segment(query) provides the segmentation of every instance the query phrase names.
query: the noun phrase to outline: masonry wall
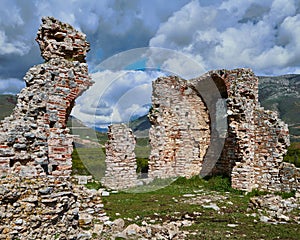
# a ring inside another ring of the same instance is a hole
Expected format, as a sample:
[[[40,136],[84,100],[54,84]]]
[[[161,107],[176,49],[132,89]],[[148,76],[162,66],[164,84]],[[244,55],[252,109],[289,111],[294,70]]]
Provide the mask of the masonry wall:
[[[206,171],[211,169],[211,173],[205,172],[205,174],[215,175],[219,174],[231,177],[233,188],[249,191],[256,189],[271,191],[286,191],[299,190],[300,182],[299,170],[292,164],[283,163],[283,157],[289,145],[289,139],[288,126],[278,117],[277,113],[263,109],[258,101],[258,79],[250,69],[235,69],[233,70],[220,70],[208,72],[198,78],[187,81],[174,77],[158,78],[153,84],[153,94],[152,101],[153,107],[149,115],[152,126],[150,130],[150,142],[152,147],[149,164],[149,178],[163,178],[179,176],[189,177],[203,173],[203,167]],[[218,123],[217,105],[220,101],[225,103],[227,129],[225,135],[218,128]],[[209,91],[209,82],[215,83],[218,90],[218,94]],[[214,160],[214,149],[222,148],[219,158]],[[210,161],[214,164],[209,168]]]
[[[151,152],[149,160],[149,170],[148,174],[149,178],[166,178],[180,176],[190,177],[200,173],[203,160],[210,141],[210,122],[207,108],[201,98],[196,91],[189,87],[187,81],[176,77],[159,78],[153,82],[152,109],[149,114],[149,118],[152,125],[149,134],[151,148]]]
[[[124,189],[136,186],[137,184],[137,172],[136,174],[137,164],[134,150],[135,148],[136,141],[131,129],[124,124],[114,124],[109,126],[108,131],[108,141],[105,146],[106,152],[106,161],[105,159],[106,167],[105,176],[101,180],[104,185],[109,188],[114,189]]]
[[[286,152],[289,145],[289,139],[288,126],[278,117],[277,113],[266,110],[260,106],[258,99],[258,79],[250,69],[237,69],[233,70],[227,70],[211,71],[208,75],[214,82],[216,78],[223,80],[227,93],[227,111],[228,127],[227,136],[222,153],[211,174],[218,174],[227,175],[231,177],[233,188],[249,191],[253,189],[257,189],[269,191],[290,191],[299,189],[299,172],[292,164],[283,163],[283,157]]]
[[[96,227],[103,223],[107,217],[104,211],[101,199],[101,193],[94,190],[88,190],[85,186],[79,185],[73,183],[74,179],[67,177],[23,177],[10,175],[4,178],[0,179],[0,197],[1,213],[0,224],[1,228],[0,239],[55,239],[55,236],[59,233],[58,239],[81,239],[87,234],[86,230],[88,229],[92,232],[100,233],[96,231]]]
[[[228,125],[227,132],[227,136],[224,143],[223,150],[220,157],[211,173],[213,175],[219,174],[224,175],[231,176],[233,167],[235,166],[237,162],[243,161],[247,162],[246,164],[249,169],[249,174],[244,174],[241,172],[237,175],[239,179],[243,179],[241,184],[246,184],[246,186],[238,186],[239,189],[247,189],[252,179],[250,167],[254,160],[255,152],[255,141],[254,139],[255,135],[254,131],[256,127],[254,112],[255,109],[258,104],[258,79],[254,76],[253,72],[248,69],[236,69],[234,70],[228,70],[212,71],[208,73],[207,77],[214,82],[223,82],[227,92],[226,105],[227,121]],[[197,78],[193,83],[197,85]],[[204,80],[199,79],[200,82]]]
[[[48,174],[65,176],[71,174],[72,160],[71,156],[73,149],[73,137],[69,134],[69,130],[66,126],[66,122],[77,97],[93,83],[88,74],[88,67],[85,61],[85,55],[89,48],[85,35],[77,31],[67,24],[61,22],[51,17],[41,19],[43,22],[38,32],[37,39],[44,58],[46,62],[29,69],[24,78],[26,86],[18,95],[16,106],[11,116],[6,117],[0,124],[0,175],[5,175],[12,170],[22,175],[39,175]]]

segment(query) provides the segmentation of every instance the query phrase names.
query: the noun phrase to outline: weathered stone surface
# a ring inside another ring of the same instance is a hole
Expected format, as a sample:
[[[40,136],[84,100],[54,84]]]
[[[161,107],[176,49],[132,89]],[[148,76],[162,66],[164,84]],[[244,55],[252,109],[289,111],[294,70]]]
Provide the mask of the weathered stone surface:
[[[56,19],[52,17],[47,17],[42,19],[42,24],[38,31],[36,41],[39,43],[43,58],[46,60],[49,60],[53,58],[62,58],[73,61],[85,62],[86,53],[89,51],[89,44],[86,40],[86,35],[80,32],[75,30],[72,26],[66,23],[63,23]],[[75,76],[70,71],[69,76],[71,78]]]
[[[204,157],[215,142],[216,137],[226,137],[223,149],[221,156],[210,174],[219,174],[231,176],[233,188],[249,191],[256,189],[275,191],[286,191],[299,190],[300,186],[299,179],[299,170],[289,164],[281,163],[289,145],[289,135],[287,125],[277,117],[277,113],[265,110],[260,105],[258,101],[258,79],[250,69],[236,69],[234,70],[219,70],[209,72],[198,78],[187,81],[174,77],[158,78],[153,84],[153,107],[149,115],[152,126],[150,130],[150,141],[152,148],[149,163],[149,177],[165,178],[177,176],[184,176],[189,177],[200,173]],[[217,129],[217,121],[216,114],[219,101],[226,102],[228,129],[226,136]],[[201,89],[205,81],[211,81],[215,83],[220,92],[221,99],[215,98],[218,96],[206,96],[204,103],[201,97]]]
[[[293,216],[291,217],[289,216],[292,211],[298,209],[300,209],[299,204],[299,199],[292,197],[291,197],[287,199],[283,199],[282,197],[274,195],[275,194],[267,194],[269,195],[265,195],[256,197],[252,197],[250,200],[249,206],[249,210],[258,210],[258,214],[260,215],[260,221],[265,222],[274,222],[272,223],[285,222],[294,221],[299,222],[299,216],[297,217]]]
[[[225,174],[231,176],[233,188],[249,191],[253,189],[258,189],[272,191],[279,191],[283,190],[283,186],[279,172],[280,165],[283,160],[283,156],[286,152],[289,144],[288,126],[278,118],[277,113],[265,110],[260,105],[258,101],[258,79],[250,69],[236,69],[232,70],[212,71],[209,73],[212,79],[218,78],[224,81],[227,93],[228,125],[228,134],[222,154],[214,169],[214,173]],[[288,189],[290,191],[296,189]]]
[[[0,180],[0,225],[1,239],[91,239],[92,231],[85,231],[88,229],[93,229],[94,223],[98,223],[97,230],[103,222],[100,217],[105,214],[101,200],[100,194],[95,190],[86,189],[84,186],[76,185],[72,183],[75,179],[48,176],[33,178],[24,178],[17,176],[8,176]],[[86,238],[79,238],[84,235],[91,237]],[[96,233],[100,235],[101,231]],[[92,206],[93,212],[90,211]]]
[[[12,115],[4,119],[0,124],[0,175],[6,175],[9,170],[14,166],[14,170],[21,174],[30,175],[44,174],[61,175],[69,175],[71,171],[72,161],[71,156],[73,149],[73,138],[69,133],[66,123],[76,98],[93,83],[88,74],[88,67],[84,59],[85,55],[88,50],[88,44],[85,39],[85,35],[77,31],[69,25],[61,22],[51,17],[45,17],[39,30],[37,40],[39,44],[46,62],[29,69],[24,78],[26,86],[18,95],[17,103]],[[65,39],[72,39],[73,42],[65,41],[60,40]],[[73,45],[73,49],[69,48],[69,44]],[[14,165],[19,162],[22,166]]]
[[[137,165],[134,151],[135,147],[136,141],[131,129],[124,124],[114,124],[109,126],[108,133],[108,141],[106,144],[106,161],[105,159],[106,167],[105,176],[102,180],[102,182],[106,187],[114,189],[123,189],[133,187],[137,185],[137,172],[136,174]]]
[[[199,174],[201,170],[202,163],[210,141],[210,128],[208,111],[203,101],[196,91],[188,86],[188,81],[175,77],[159,78],[153,82],[152,108],[149,114],[149,118],[152,125],[149,134],[151,148],[151,152],[149,160],[149,178],[165,178],[181,176],[190,177]]]

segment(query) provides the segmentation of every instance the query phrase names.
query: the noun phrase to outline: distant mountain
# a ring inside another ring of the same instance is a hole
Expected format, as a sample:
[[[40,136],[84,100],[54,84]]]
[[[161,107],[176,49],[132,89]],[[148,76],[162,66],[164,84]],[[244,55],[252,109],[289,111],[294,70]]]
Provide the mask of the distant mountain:
[[[12,95],[1,95],[0,93],[0,121],[11,114],[13,109],[16,104],[16,96]]]
[[[291,138],[292,141],[300,141],[300,75],[294,74],[289,75],[285,75],[274,77],[269,77],[263,76],[259,77],[259,99],[262,105],[265,109],[274,110],[278,112],[281,119],[285,121],[289,126]]]
[[[75,139],[75,143],[76,147],[83,147],[88,145],[91,146],[95,145],[95,143],[99,143],[103,147],[108,138],[107,137],[107,133],[105,132],[101,132],[86,126],[83,122],[73,116],[70,116],[68,120],[68,121],[67,125],[73,135],[77,136]],[[83,140],[84,142],[81,141]]]
[[[149,133],[149,130],[151,126],[150,122],[147,116],[147,115],[140,117],[133,121],[129,122],[129,126],[133,131],[135,135],[136,136],[140,138],[144,137],[148,137]]]
[[[300,141],[300,75],[295,74],[285,75],[273,77],[265,76],[259,76],[259,99],[262,106],[266,109],[278,111],[281,119],[288,123],[292,141]],[[133,129],[134,134],[139,138],[147,137],[149,129],[151,125],[146,115],[129,122],[129,127]],[[9,115],[16,103],[16,97],[11,95],[0,95],[0,120]],[[69,126],[78,132],[85,138],[89,138],[89,133],[95,131],[85,126],[82,122],[72,117],[69,122]],[[95,130],[100,134],[104,141],[106,129],[98,129],[96,126]]]

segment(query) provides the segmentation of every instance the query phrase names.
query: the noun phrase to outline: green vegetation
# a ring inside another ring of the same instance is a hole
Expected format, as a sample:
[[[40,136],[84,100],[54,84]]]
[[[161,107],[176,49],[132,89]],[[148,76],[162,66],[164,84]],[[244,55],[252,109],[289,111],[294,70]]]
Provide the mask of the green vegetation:
[[[284,161],[287,162],[295,164],[296,167],[300,167],[300,142],[294,142],[289,146],[287,154],[284,157]]]
[[[16,96],[12,95],[1,95],[0,93],[0,121],[11,114],[16,103]]]
[[[89,189],[94,189],[98,190],[98,189],[102,188],[102,186],[100,182],[98,181],[94,181],[87,183],[85,186]]]
[[[293,190],[292,192],[276,192],[275,194],[280,196],[284,199],[287,199],[291,197],[295,197],[296,191]]]
[[[77,175],[90,175],[89,171],[87,170],[85,166],[82,162],[78,153],[77,149],[76,148],[73,150],[72,157],[72,174]]]
[[[104,176],[105,168],[105,156],[104,149],[98,148],[75,148],[72,155],[73,162],[72,169],[72,174],[75,175],[90,175],[92,174],[96,179],[100,179]]]
[[[126,224],[135,223],[141,225],[143,221],[155,220],[155,223],[188,219],[186,216],[193,217],[194,224],[187,227],[182,227],[182,229],[194,233],[194,235],[189,235],[187,239],[289,239],[299,239],[300,226],[295,223],[291,223],[274,225],[261,222],[255,217],[251,216],[252,211],[247,211],[250,198],[254,193],[246,195],[239,191],[233,189],[229,186],[230,180],[219,176],[205,180],[198,177],[194,177],[190,179],[179,178],[167,187],[151,192],[138,193],[120,192],[116,194],[111,194],[109,197],[103,198],[105,209],[108,214],[113,220],[120,217],[126,220]],[[223,200],[216,201],[217,206],[220,207],[220,212],[211,209],[203,208],[207,204],[191,203],[187,201],[190,198],[182,196],[185,194],[191,194],[206,197],[211,200],[218,197]],[[228,226],[228,224],[237,224],[235,228]]]
[[[136,140],[135,155],[136,153],[137,168],[136,172],[142,177],[142,175],[148,173],[148,162],[150,154],[150,150],[149,139],[148,137],[144,138],[137,138]]]
[[[137,164],[137,169],[136,171],[138,174],[143,173],[148,173],[148,159],[144,158],[136,158]]]
[[[148,159],[148,158],[150,154],[151,149],[149,143],[149,138],[137,138],[136,141],[135,153],[137,158],[141,158]]]
[[[105,145],[106,141],[107,143],[108,138],[107,133],[97,132],[96,133],[98,141],[101,145]]]

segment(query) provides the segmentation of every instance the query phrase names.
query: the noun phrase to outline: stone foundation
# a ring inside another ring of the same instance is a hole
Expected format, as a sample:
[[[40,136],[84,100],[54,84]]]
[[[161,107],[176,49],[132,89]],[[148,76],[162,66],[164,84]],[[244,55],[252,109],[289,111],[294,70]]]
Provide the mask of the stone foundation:
[[[18,172],[22,175],[31,175],[48,174],[64,176],[71,174],[72,160],[71,156],[73,149],[73,137],[69,134],[69,130],[66,126],[66,122],[74,104],[75,99],[93,83],[88,74],[88,67],[85,61],[85,54],[89,49],[89,45],[86,41],[86,36],[79,32],[69,25],[61,22],[51,17],[47,17],[42,20],[43,22],[37,34],[37,41],[40,45],[42,55],[47,62],[33,67],[29,69],[24,78],[26,86],[18,95],[17,104],[11,116],[5,118],[0,124],[0,175],[5,175],[12,169]]]
[[[19,176],[10,176],[0,179],[0,239],[91,239],[92,234],[100,235],[103,228],[103,224],[108,218],[103,208],[100,191],[90,190],[84,187],[72,183],[73,179],[68,177],[53,177],[49,176],[32,178],[23,178]]]

